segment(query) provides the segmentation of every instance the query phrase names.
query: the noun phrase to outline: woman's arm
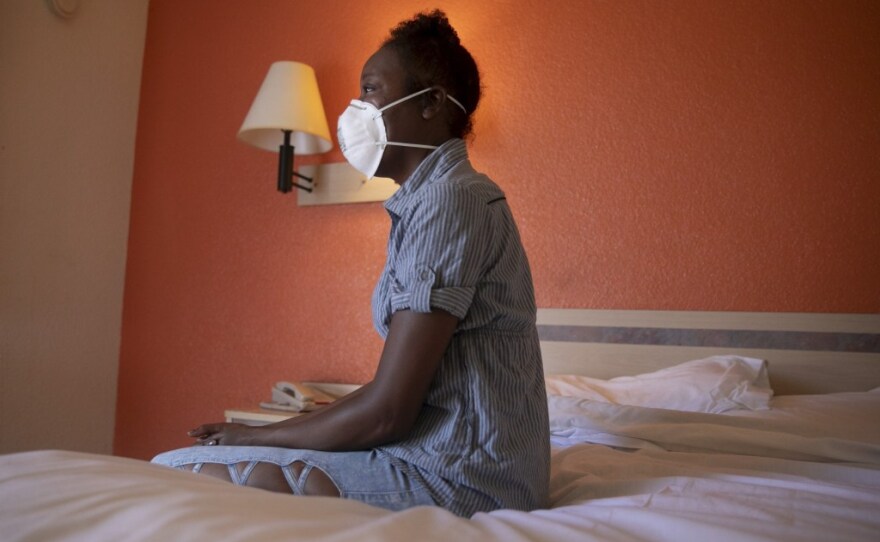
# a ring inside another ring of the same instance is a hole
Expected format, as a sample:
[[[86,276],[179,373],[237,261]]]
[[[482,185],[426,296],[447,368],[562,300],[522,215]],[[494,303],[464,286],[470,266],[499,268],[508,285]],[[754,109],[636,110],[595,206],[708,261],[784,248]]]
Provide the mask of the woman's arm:
[[[398,440],[406,436],[413,427],[437,369],[458,323],[458,318],[442,310],[436,310],[430,313],[420,313],[404,310],[393,314],[375,378],[360,389],[327,406],[304,415],[261,427],[252,427],[239,424],[206,424],[190,432],[190,436],[198,438],[200,444],[268,446],[335,451],[366,449]]]

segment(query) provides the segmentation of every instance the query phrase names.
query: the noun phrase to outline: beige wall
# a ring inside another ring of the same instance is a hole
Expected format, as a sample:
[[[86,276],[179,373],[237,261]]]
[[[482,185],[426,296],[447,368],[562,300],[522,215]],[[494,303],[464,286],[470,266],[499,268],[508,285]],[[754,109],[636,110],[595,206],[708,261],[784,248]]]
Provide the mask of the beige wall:
[[[55,17],[43,0],[3,0],[0,4],[0,453],[46,447],[110,453],[113,435],[122,302],[137,113],[148,0],[81,0],[75,16],[66,20]]]

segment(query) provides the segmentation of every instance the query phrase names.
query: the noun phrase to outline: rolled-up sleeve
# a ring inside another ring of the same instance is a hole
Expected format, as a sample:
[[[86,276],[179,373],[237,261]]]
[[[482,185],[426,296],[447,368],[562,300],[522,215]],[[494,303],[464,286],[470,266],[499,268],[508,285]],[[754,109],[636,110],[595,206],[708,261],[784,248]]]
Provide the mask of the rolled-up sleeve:
[[[463,320],[471,305],[476,291],[476,286],[484,271],[487,249],[491,234],[486,203],[463,187],[454,185],[425,187],[428,193],[402,222],[402,231],[395,261],[391,300],[392,312],[405,309],[424,313],[440,308]]]

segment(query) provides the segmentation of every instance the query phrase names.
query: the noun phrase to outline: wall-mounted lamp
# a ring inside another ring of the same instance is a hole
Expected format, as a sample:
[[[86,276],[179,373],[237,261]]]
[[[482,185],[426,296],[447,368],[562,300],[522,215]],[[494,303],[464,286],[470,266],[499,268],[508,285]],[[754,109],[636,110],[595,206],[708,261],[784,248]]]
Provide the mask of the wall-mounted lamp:
[[[293,154],[302,155],[325,153],[333,147],[314,71],[310,66],[298,62],[280,61],[272,64],[254,101],[238,133],[238,139],[262,149],[279,152],[278,190],[284,193],[290,192],[293,186],[311,192],[312,187],[293,182],[293,175],[311,183],[312,179],[293,170]]]

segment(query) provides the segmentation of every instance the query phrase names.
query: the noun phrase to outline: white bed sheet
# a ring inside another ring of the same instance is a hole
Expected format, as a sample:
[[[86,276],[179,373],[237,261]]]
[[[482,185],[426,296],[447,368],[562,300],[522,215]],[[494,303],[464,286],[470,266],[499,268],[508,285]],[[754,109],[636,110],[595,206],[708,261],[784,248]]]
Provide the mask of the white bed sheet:
[[[852,395],[862,400],[839,404],[844,407],[833,412],[833,403],[822,403],[821,407],[839,415],[809,416],[820,408],[802,410],[777,408],[766,411],[741,411],[735,414],[709,414],[611,404],[569,397],[553,396],[549,397],[551,440],[555,445],[562,446],[587,442],[624,448],[729,453],[796,460],[848,462],[880,465],[880,433],[877,429],[880,406],[880,393],[866,392]]]
[[[551,486],[552,509],[529,512],[502,510],[463,520],[439,508],[425,507],[394,513],[349,500],[294,497],[234,486],[213,479],[129,459],[58,451],[40,451],[0,456],[0,536],[4,540],[104,540],[329,541],[372,540],[539,541],[776,540],[780,541],[877,540],[880,526],[880,462],[873,459],[877,443],[813,435],[803,426],[772,420],[739,419],[734,416],[672,412],[615,405],[580,405],[589,412],[574,416],[571,405],[550,404],[556,429],[566,417],[576,419],[583,430],[596,417],[594,409],[623,423],[599,428],[617,437],[650,444],[634,451],[569,441],[554,450]],[[767,441],[786,445],[754,443],[754,428],[742,434],[745,422],[760,425]],[[699,417],[676,422],[672,419],[680,413]],[[806,452],[789,443],[808,444]],[[858,457],[858,463],[840,457]]]

